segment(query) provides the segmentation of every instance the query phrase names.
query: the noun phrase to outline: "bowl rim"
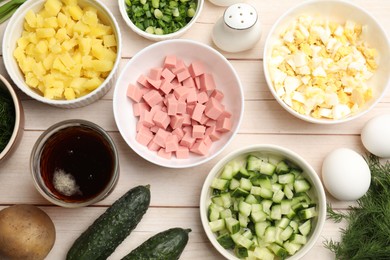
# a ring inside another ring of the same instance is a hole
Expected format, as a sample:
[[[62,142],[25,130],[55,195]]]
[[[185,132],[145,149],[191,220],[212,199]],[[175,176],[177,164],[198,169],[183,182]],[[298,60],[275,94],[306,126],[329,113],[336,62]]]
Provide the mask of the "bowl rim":
[[[287,258],[290,260],[297,260],[304,256],[309,251],[310,251],[320,236],[326,220],[326,194],[319,176],[313,168],[305,159],[295,152],[287,148],[278,145],[270,144],[255,144],[251,145],[248,145],[231,152],[217,162],[208,173],[201,190],[200,201],[200,216],[202,225],[207,237],[217,251],[229,260],[240,260],[238,258],[226,249],[223,248],[217,241],[214,234],[209,227],[207,213],[208,194],[212,180],[220,173],[220,171],[228,162],[241,155],[252,152],[260,152],[280,154],[295,163],[305,166],[308,170],[306,173],[316,188],[318,196],[318,206],[319,204],[318,212],[317,223],[310,238],[302,248],[293,255]]]
[[[388,75],[385,85],[381,94],[374,100],[370,106],[363,110],[358,113],[354,113],[346,117],[337,120],[333,119],[317,119],[313,117],[300,114],[287,105],[276,93],[271,79],[269,73],[268,62],[268,58],[267,54],[269,49],[273,47],[268,44],[273,36],[280,23],[297,10],[304,7],[304,6],[315,5],[323,3],[339,3],[354,8],[360,12],[364,13],[368,17],[373,20],[376,25],[381,33],[389,48],[390,48],[390,40],[385,31],[383,27],[375,17],[367,11],[353,2],[345,0],[309,0],[294,6],[290,8],[281,15],[274,23],[270,29],[266,38],[263,51],[263,70],[267,85],[271,93],[277,102],[288,112],[292,115],[304,121],[317,124],[328,125],[340,124],[343,123],[348,122],[362,116],[370,111],[384,96],[389,88],[390,82],[390,73]]]
[[[85,103],[92,97],[97,94],[103,89],[108,86],[110,81],[115,77],[121,60],[122,38],[120,28],[112,12],[99,0],[82,0],[84,1],[93,3],[101,9],[101,15],[107,16],[108,19],[112,25],[114,33],[117,39],[117,56],[112,69],[108,75],[104,80],[99,87],[87,94],[78,98],[71,100],[53,100],[46,98],[40,94],[28,89],[30,88],[25,82],[25,80],[21,81],[15,76],[18,72],[13,72],[12,67],[10,64],[14,59],[13,54],[15,47],[12,43],[7,42],[13,33],[14,24],[19,20],[25,18],[25,13],[35,7],[40,5],[43,9],[43,5],[46,0],[37,0],[35,1],[26,1],[17,9],[8,22],[4,32],[2,41],[3,49],[3,59],[6,70],[11,78],[19,89],[27,95],[40,102],[50,105],[59,106],[59,107],[76,105]],[[16,61],[18,71],[20,70]]]
[[[169,34],[160,35],[152,34],[146,32],[138,28],[127,15],[126,8],[125,0],[118,0],[118,4],[120,12],[121,15],[127,26],[131,28],[134,32],[143,37],[149,40],[158,41],[166,40],[179,37],[183,34],[187,32],[198,19],[203,9],[204,1],[206,0],[197,0],[198,2],[197,8],[195,14],[192,18],[185,26],[181,28],[177,31]]]
[[[127,63],[122,69],[120,74],[116,82],[113,97],[113,111],[115,122],[120,133],[122,137],[130,148],[142,158],[154,164],[168,168],[188,168],[197,166],[207,162],[220,154],[232,141],[238,132],[241,125],[242,120],[244,111],[244,96],[242,84],[238,74],[231,63],[219,52],[213,48],[203,43],[192,40],[186,39],[168,39],[168,40],[156,42],[146,47],[135,54]],[[142,153],[128,141],[124,132],[124,131],[118,122],[119,115],[121,112],[117,105],[118,96],[123,94],[119,93],[119,89],[117,86],[121,80],[121,79],[130,66],[140,57],[146,53],[151,49],[159,48],[160,46],[171,45],[175,44],[179,44],[196,45],[206,49],[207,51],[211,52],[221,59],[230,69],[234,76],[237,80],[238,84],[238,90],[240,94],[240,112],[238,117],[237,127],[230,132],[231,136],[223,145],[218,151],[211,155],[203,156],[205,158],[194,163],[172,165],[168,163],[170,160],[167,163],[154,161],[149,158],[144,157]]]
[[[7,157],[11,150],[16,146],[18,139],[18,138],[22,131],[24,120],[24,116],[23,107],[21,102],[13,87],[11,85],[6,78],[1,75],[0,76],[0,80],[4,85],[7,90],[10,94],[14,105],[15,113],[15,122],[13,131],[11,136],[7,144],[4,149],[0,152],[0,161]]]

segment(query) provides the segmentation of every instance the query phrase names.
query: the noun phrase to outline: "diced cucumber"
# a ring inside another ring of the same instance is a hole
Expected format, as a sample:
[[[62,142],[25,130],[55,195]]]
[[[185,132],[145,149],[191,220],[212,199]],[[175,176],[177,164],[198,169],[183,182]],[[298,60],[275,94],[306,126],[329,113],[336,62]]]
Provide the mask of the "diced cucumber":
[[[283,191],[284,192],[287,199],[292,199],[294,196],[294,194],[292,190],[289,186],[290,185],[285,185]]]
[[[235,179],[234,179],[230,180],[230,182],[229,189],[232,190],[236,190],[234,189],[239,188],[240,184],[239,180]]]
[[[300,193],[300,192],[304,192],[308,191],[311,187],[310,183],[305,179],[296,179],[294,182],[294,188],[295,192]]]
[[[263,161],[259,158],[255,156],[251,155],[249,155],[247,159],[247,170],[251,171],[255,171],[259,172],[260,170],[261,164]]]
[[[288,255],[288,253],[286,249],[285,249],[281,246],[275,243],[273,243],[269,245],[268,248],[269,249],[277,256],[283,259],[287,257]]]
[[[252,207],[251,211],[252,213],[255,212],[259,212],[259,211],[263,212],[263,205],[261,204],[252,204],[251,207]]]
[[[266,213],[262,211],[257,211],[259,212],[251,212],[251,218],[254,223],[262,222],[266,220],[267,219],[267,215]]]
[[[263,188],[271,190],[272,188],[272,184],[270,178],[266,176],[262,175],[255,175],[251,177],[250,180],[251,181],[253,185],[262,187]]]
[[[254,256],[258,258],[258,259],[267,260],[273,260],[274,258],[274,254],[268,249],[264,247],[256,247],[254,251]]]
[[[214,221],[209,222],[209,225],[212,232],[217,232],[223,230],[225,227],[225,220],[223,219],[219,219]]]
[[[252,232],[250,232],[252,231],[248,229],[246,230],[242,233],[242,237],[243,236],[247,238],[252,240],[253,236]]]
[[[240,188],[239,186],[237,189],[236,187],[236,189],[232,191],[231,196],[234,197],[245,197],[250,194],[249,193],[249,192]]]
[[[222,201],[222,206],[225,208],[230,208],[233,202],[232,203],[232,199],[230,193],[226,192],[227,193],[221,193],[220,197]]]
[[[251,173],[246,169],[247,168],[241,167],[238,172],[234,177],[235,178],[239,180],[239,179],[244,178],[249,178],[251,177]]]
[[[262,222],[259,222],[255,224],[255,231],[256,235],[260,238],[263,238],[265,234],[266,229],[270,226],[270,222],[266,221]]]
[[[224,179],[216,178],[212,181],[211,186],[211,188],[217,189],[223,191],[227,190],[229,186],[229,181]]]
[[[260,171],[258,171],[262,174],[268,175],[270,176],[274,174],[276,167],[276,166],[270,163],[266,162],[262,162],[260,166]]]
[[[276,223],[276,227],[278,227],[284,229],[289,225],[290,221],[291,220],[286,217],[283,217],[283,218],[277,221]]]
[[[229,217],[225,219],[225,223],[226,227],[231,234],[234,234],[240,231],[240,224],[238,220],[232,217]]]
[[[236,247],[234,251],[238,258],[240,258],[240,259],[248,257],[248,249],[244,247]]]
[[[238,214],[238,218],[240,225],[242,228],[246,228],[248,225],[248,221],[249,223],[248,217],[241,214]]]
[[[281,207],[281,211],[282,215],[286,215],[290,213],[288,212],[290,212],[292,207],[291,208],[291,204],[292,204],[290,200],[285,200],[287,199],[283,200],[280,203]]]
[[[238,171],[235,166],[236,162],[234,160],[226,165],[225,166],[222,171],[220,178],[227,180],[231,180],[234,176],[235,175],[236,175]]]
[[[231,217],[232,217],[232,213],[230,209],[224,209],[224,210],[220,212],[220,218],[225,219]]]
[[[220,194],[219,196],[215,196],[211,198],[211,200],[214,204],[219,206],[222,207],[223,207],[223,201],[221,197],[220,198]]]
[[[253,241],[243,236],[239,233],[234,233],[236,234],[231,235],[231,237],[236,244],[237,245],[245,248],[248,249],[253,245]]]
[[[241,178],[240,181],[240,188],[247,191],[250,191],[252,187],[252,184],[250,180],[246,178]]]
[[[307,237],[303,235],[297,234],[293,234],[290,239],[290,242],[295,244],[299,244],[303,245],[307,243]]]
[[[311,208],[304,209],[298,212],[298,215],[301,220],[304,220],[312,218],[317,216],[318,215],[315,207],[309,207]]]
[[[273,192],[274,191],[263,188],[260,187],[260,192],[259,192],[260,194],[258,195],[265,199],[271,199],[273,196]]]
[[[291,226],[295,234],[296,233],[298,232],[299,225],[298,222],[297,222],[293,220],[291,220],[289,224],[290,228]]]
[[[293,228],[291,226],[287,226],[282,232],[280,235],[280,239],[283,241],[285,241],[289,239],[292,235],[294,232]]]
[[[263,211],[267,214],[270,215],[271,211],[271,207],[273,203],[271,200],[262,200],[261,203],[263,207]]]
[[[282,215],[281,212],[281,205],[279,204],[275,204],[271,207],[271,211],[270,215],[271,219],[278,220],[280,220]]]
[[[286,241],[283,245],[284,249],[285,248],[289,255],[293,255],[300,249],[302,245],[298,244],[295,244],[288,241]]]
[[[251,204],[249,204],[243,201],[240,201],[239,204],[239,209],[238,209],[240,213],[241,214],[247,217],[250,215],[251,211]]]
[[[220,235],[217,239],[220,245],[226,249],[233,249],[235,246],[235,244],[231,237],[229,233],[225,233],[221,235]]]
[[[288,173],[290,170],[290,168],[286,161],[280,161],[276,166],[276,170],[275,170],[277,174],[281,174]]]
[[[295,179],[295,178],[294,174],[290,173],[288,173],[284,174],[278,175],[278,182],[281,184],[285,184],[294,183]]]
[[[220,217],[220,212],[222,211],[220,211],[214,207],[211,207],[211,205],[215,205],[216,204],[211,204],[208,211],[208,217],[209,221],[214,221],[219,219]]]
[[[296,180],[297,179],[302,179],[304,178],[302,174],[302,170],[301,169],[293,168],[291,170],[290,168],[290,173],[294,174]]]
[[[267,243],[272,243],[276,241],[276,227],[274,226],[268,226],[265,231],[264,236],[264,241]]]
[[[311,220],[308,220],[303,223],[304,224],[299,225],[298,229],[301,234],[305,236],[306,236],[310,233],[311,229]]]
[[[278,183],[273,183],[272,186],[272,191],[275,192],[283,189],[283,185],[282,185]]]
[[[275,192],[274,193],[272,198],[273,202],[278,203],[280,203],[283,199],[285,194],[284,193],[282,190],[278,190]]]

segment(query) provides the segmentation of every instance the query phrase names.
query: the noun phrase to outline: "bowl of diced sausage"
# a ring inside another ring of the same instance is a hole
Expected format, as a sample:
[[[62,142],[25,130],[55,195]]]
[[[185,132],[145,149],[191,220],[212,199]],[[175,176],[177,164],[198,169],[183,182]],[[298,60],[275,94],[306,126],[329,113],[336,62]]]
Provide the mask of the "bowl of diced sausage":
[[[190,40],[174,39],[153,44],[140,51],[126,64],[118,78],[115,88],[113,102],[114,117],[119,131],[126,142],[136,153],[148,161],[161,166],[173,168],[181,168],[192,167],[207,162],[219,154],[231,141],[237,132],[240,125],[244,107],[242,87],[238,75],[230,63],[217,51],[207,45]]]

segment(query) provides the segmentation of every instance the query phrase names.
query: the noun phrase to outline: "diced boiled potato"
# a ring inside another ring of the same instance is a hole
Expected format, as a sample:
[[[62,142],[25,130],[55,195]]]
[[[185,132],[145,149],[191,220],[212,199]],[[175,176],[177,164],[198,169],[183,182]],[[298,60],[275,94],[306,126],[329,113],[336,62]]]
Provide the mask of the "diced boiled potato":
[[[72,68],[75,64],[74,60],[72,58],[68,52],[66,52],[62,54],[59,57],[59,58],[64,65],[64,66],[68,68]]]
[[[57,15],[60,11],[62,6],[62,2],[59,0],[47,0],[45,4],[44,5],[46,11],[49,15],[53,16],[57,16]]]
[[[51,54],[47,55],[43,61],[43,65],[47,71],[51,69],[52,68],[55,57],[56,56],[52,53],[49,53]]]
[[[61,28],[59,29],[58,29],[56,33],[55,38],[56,39],[60,42],[62,42],[66,40],[69,40],[70,38],[65,28]]]
[[[64,28],[66,26],[68,18],[66,15],[61,12],[59,14],[58,12],[57,18],[59,27]]]
[[[54,59],[53,64],[53,69],[55,69],[61,72],[67,73],[68,71],[67,69],[61,61],[59,57],[58,57]]]
[[[67,10],[72,18],[77,21],[79,21],[83,16],[83,11],[80,6],[76,5],[70,5],[72,6],[68,6]]]
[[[103,81],[99,78],[98,77],[94,77],[90,79],[85,82],[84,87],[89,90],[91,91],[95,89],[102,84]]]
[[[44,27],[44,18],[39,12],[36,16],[36,21],[37,25],[36,23],[36,28],[40,28]]]
[[[66,100],[71,100],[76,98],[76,97],[75,93],[73,89],[69,87],[67,87],[66,89],[65,87],[64,94]]]
[[[104,60],[92,60],[91,63],[93,69],[99,72],[104,72],[111,71],[113,67],[114,63],[112,61]]]
[[[36,14],[31,10],[29,10],[26,14],[25,19],[30,28],[35,28],[37,25],[37,21]]]
[[[64,88],[57,87],[55,88],[45,88],[44,93],[44,97],[50,99],[61,99],[63,96]]]
[[[53,28],[57,28],[58,26],[58,21],[56,17],[49,17],[44,19],[45,27]]]
[[[103,40],[104,46],[108,48],[112,47],[116,47],[117,45],[116,39],[115,35],[111,35],[113,34],[109,35],[105,35],[103,36]]]
[[[17,47],[14,51],[14,53],[13,54],[17,61],[19,62],[24,59],[25,59],[25,55],[24,50],[22,47]]]
[[[97,13],[89,10],[87,11],[86,11],[81,20],[84,23],[90,26],[95,26],[97,25],[99,21],[98,20]]]
[[[82,55],[86,55],[90,53],[92,44],[92,39],[90,38],[80,38],[79,41],[79,48],[81,52]]]
[[[63,3],[67,6],[77,5],[77,0],[62,0]]]
[[[104,60],[115,61],[116,55],[114,52],[109,49],[108,49],[101,45],[97,44],[93,44],[91,50],[91,54],[95,57],[100,60]]]
[[[28,73],[26,73],[26,81],[27,85],[33,88],[37,88],[39,84],[39,80],[36,77],[34,73],[30,72]]]
[[[90,33],[91,29],[89,26],[81,21],[79,21],[74,25],[73,30],[74,32],[79,34],[80,35],[86,35]]]
[[[40,40],[36,46],[36,49],[37,53],[41,54],[45,54],[45,56],[48,51],[48,44],[47,40]]]
[[[90,33],[91,36],[98,37],[103,37],[103,36],[108,34],[112,34],[112,28],[109,26],[101,24],[99,24],[96,26],[91,28]]]
[[[55,36],[56,32],[53,28],[39,28],[36,30],[36,34],[38,38],[50,38]]]

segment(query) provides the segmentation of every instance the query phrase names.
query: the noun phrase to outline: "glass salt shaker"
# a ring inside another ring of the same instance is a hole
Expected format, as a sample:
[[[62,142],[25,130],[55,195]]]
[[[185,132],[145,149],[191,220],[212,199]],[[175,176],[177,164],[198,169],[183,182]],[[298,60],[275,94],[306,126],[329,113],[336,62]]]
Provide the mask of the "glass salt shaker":
[[[252,48],[260,40],[262,32],[261,26],[256,9],[251,5],[244,3],[238,3],[230,6],[226,9],[223,16],[215,23],[212,33],[212,37],[213,41],[218,48],[227,52],[241,52]]]

